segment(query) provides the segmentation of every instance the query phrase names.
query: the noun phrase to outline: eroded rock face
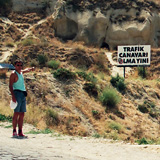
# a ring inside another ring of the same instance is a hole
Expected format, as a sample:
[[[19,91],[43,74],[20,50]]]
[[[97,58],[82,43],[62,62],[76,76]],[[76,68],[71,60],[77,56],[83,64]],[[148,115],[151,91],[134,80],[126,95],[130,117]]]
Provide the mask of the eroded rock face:
[[[100,5],[99,1],[97,0],[97,5],[91,5],[91,3],[87,3],[83,0],[74,2],[72,3],[67,1],[59,0],[45,0],[45,4],[43,0],[13,0],[13,9],[16,10],[22,9],[25,10],[29,8],[42,8],[46,7],[45,10],[49,13],[53,13],[52,16],[54,20],[55,35],[65,40],[69,40],[82,41],[89,45],[95,45],[100,47],[104,44],[111,50],[115,49],[119,45],[128,45],[149,44],[153,47],[160,47],[160,13],[157,5],[149,4],[149,2],[145,2],[145,5],[139,2],[130,2],[129,7],[125,7],[125,3],[115,2],[122,5],[116,5],[115,3],[108,1],[102,3],[107,3],[106,6]],[[85,7],[79,6],[73,6],[79,3],[80,5],[83,1]],[[129,4],[129,1],[124,2]],[[150,6],[151,9],[146,8]]]
[[[16,12],[23,12],[34,11],[38,10],[36,11],[41,11],[43,10],[47,12],[48,13],[50,13],[50,9],[51,10],[55,9],[51,7],[55,7],[54,6],[57,1],[58,0],[12,0],[12,4],[13,4],[12,10]]]
[[[68,26],[69,23],[70,28],[73,28],[73,24],[78,26],[77,34],[74,39],[73,35],[74,40],[78,40],[83,41],[87,44],[91,45],[95,45],[101,47],[105,43],[111,50],[115,49],[119,45],[128,45],[149,44],[153,47],[160,47],[160,28],[159,30],[160,22],[160,13],[156,12],[156,11],[151,13],[149,10],[143,9],[140,10],[135,8],[132,8],[128,10],[122,8],[120,9],[117,8],[115,9],[112,8],[103,14],[99,8],[92,10],[79,11],[73,12],[73,8],[69,7],[63,3],[59,9],[61,10],[60,15],[54,16],[56,22],[57,17],[62,17],[57,19],[61,23],[56,23],[56,30],[63,33],[63,36],[67,35],[69,31],[67,29],[59,30],[63,26]],[[58,1],[59,5],[60,6],[60,4]]]
[[[35,9],[40,9],[44,7],[44,4],[42,2],[44,1],[40,0],[39,1],[37,0],[12,0],[13,6],[13,11],[22,12],[24,12],[28,10],[34,9],[37,8]]]
[[[56,20],[55,21],[54,26],[55,32],[55,36],[57,36],[63,39],[64,40],[73,40],[77,34],[78,32],[78,24],[74,21],[66,17],[64,17],[64,18]]]

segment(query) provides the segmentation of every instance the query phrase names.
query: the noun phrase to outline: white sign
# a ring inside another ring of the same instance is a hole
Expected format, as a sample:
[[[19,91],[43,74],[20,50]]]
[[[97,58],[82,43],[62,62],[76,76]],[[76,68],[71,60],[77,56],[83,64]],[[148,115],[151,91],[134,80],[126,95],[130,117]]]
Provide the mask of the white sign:
[[[151,50],[150,52],[151,48],[150,45],[134,45],[132,46],[118,46],[118,55],[117,60],[118,66],[123,66],[121,67],[126,66],[149,66],[150,64],[151,54]]]

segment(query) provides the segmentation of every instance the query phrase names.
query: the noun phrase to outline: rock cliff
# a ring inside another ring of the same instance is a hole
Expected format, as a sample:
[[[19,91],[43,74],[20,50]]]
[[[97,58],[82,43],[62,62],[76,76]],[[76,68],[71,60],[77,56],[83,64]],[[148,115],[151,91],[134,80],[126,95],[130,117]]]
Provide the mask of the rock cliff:
[[[88,1],[80,0],[73,1],[69,0],[64,1],[62,0],[13,0],[13,11],[18,11],[40,10],[44,10],[48,14],[52,14],[55,22],[55,35],[65,40],[83,41],[87,44],[102,47],[104,46],[112,50],[115,49],[119,45],[128,45],[149,44],[153,47],[160,47],[160,28],[159,30],[160,22],[160,5],[150,1],[142,1],[138,0],[134,1],[129,0],[121,1],[123,0],[109,1],[111,0],[103,1],[98,0],[96,1],[92,0]]]

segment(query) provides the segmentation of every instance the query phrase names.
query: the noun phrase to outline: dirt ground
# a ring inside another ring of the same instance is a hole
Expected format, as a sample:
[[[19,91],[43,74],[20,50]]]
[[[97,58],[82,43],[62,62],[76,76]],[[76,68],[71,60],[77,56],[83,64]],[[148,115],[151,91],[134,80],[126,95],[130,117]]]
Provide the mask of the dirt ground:
[[[1,122],[0,125],[0,154],[1,160],[19,159],[24,160],[28,159],[41,160],[99,160],[160,160],[160,145],[148,145],[126,144],[123,142],[117,142],[110,140],[99,138],[88,137],[88,138],[66,136],[55,133],[49,134],[27,134],[29,139],[18,139],[12,138],[12,132],[11,123],[7,123]],[[24,134],[34,129],[32,125],[24,124]]]

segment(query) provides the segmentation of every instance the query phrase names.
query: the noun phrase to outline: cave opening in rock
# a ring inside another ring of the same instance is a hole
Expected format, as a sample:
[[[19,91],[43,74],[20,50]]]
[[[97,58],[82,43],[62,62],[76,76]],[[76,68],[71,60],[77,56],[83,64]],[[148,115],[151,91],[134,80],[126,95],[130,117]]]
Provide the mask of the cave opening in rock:
[[[100,48],[105,48],[109,50],[110,50],[110,49],[109,45],[105,42],[102,43]]]

